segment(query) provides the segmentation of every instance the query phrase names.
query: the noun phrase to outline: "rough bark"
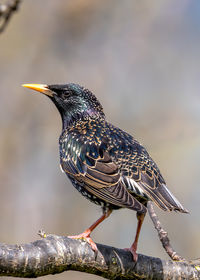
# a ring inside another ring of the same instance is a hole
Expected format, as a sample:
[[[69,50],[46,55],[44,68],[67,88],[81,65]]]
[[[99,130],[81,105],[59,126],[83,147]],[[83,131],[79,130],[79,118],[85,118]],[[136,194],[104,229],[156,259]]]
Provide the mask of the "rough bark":
[[[28,277],[26,278],[37,277],[52,274],[60,273],[64,271],[71,270],[81,271],[102,276],[103,277],[109,279],[200,279],[200,259],[193,262],[179,262],[167,261],[139,254],[137,263],[133,263],[131,253],[120,249],[99,244],[97,244],[98,249],[98,253],[96,256],[88,244],[81,240],[75,240],[60,236],[52,235],[48,235],[47,237],[27,244],[15,245],[0,244],[0,276]]]

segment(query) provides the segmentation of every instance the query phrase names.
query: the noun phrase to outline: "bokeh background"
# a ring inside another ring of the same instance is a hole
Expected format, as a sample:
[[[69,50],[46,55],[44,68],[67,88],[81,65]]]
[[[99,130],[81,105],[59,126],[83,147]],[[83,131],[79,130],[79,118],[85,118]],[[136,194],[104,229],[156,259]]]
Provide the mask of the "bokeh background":
[[[150,1],[90,0],[27,0],[22,2],[20,9],[13,17],[4,33],[0,35],[0,241],[11,243],[29,242],[38,238],[37,233],[40,228],[49,233],[64,235],[80,233],[102,213],[100,209],[83,198],[72,186],[65,175],[59,170],[58,138],[61,131],[61,120],[55,107],[44,97],[21,87],[21,83],[44,83],[48,84],[74,82],[85,86],[95,93],[103,105],[108,119],[134,136],[146,147],[159,166],[171,190],[190,211],[190,215],[163,212],[156,209],[164,227],[168,231],[173,245],[180,254],[189,259],[200,257],[200,243],[199,239],[200,225],[200,190],[199,177],[200,153],[200,0],[154,0]],[[135,213],[129,210],[121,210],[113,213],[92,235],[95,241],[122,248],[130,245],[134,237],[136,225]],[[167,259],[149,217],[147,217],[141,233],[138,252]],[[46,276],[50,279],[100,279],[100,277],[76,272],[66,272],[55,276]]]

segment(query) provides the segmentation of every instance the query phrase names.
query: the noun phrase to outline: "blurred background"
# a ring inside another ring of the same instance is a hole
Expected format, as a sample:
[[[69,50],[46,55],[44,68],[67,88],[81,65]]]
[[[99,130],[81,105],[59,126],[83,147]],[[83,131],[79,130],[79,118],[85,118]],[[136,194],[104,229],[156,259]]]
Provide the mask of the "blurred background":
[[[36,240],[38,230],[43,229],[48,233],[67,235],[80,233],[102,214],[100,208],[84,199],[73,187],[65,175],[59,169],[58,137],[61,131],[61,121],[57,110],[46,97],[21,87],[22,83],[42,83],[49,84],[75,82],[87,87],[95,93],[104,107],[108,120],[136,137],[147,149],[157,163],[170,189],[189,211],[189,215],[163,212],[155,208],[164,227],[169,233],[173,246],[183,257],[190,259],[200,257],[200,243],[199,239],[200,225],[199,213],[200,205],[199,167],[200,163],[200,70],[199,50],[200,46],[200,2],[196,0],[154,0],[150,1],[90,0],[26,0],[21,3],[19,11],[13,16],[7,28],[0,36],[0,214],[0,242],[19,243]],[[122,248],[130,246],[135,235],[136,223],[135,212],[128,210],[115,211],[91,236],[97,242]],[[140,238],[138,252],[167,259],[150,219],[146,217]],[[77,272],[65,272],[55,276],[46,276],[50,279],[100,279],[100,277]]]

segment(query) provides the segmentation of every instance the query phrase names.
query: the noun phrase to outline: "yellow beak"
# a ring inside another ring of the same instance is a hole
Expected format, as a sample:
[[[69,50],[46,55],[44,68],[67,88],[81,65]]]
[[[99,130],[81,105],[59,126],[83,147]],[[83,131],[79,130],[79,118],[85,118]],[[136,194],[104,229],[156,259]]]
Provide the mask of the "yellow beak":
[[[51,97],[53,97],[53,93],[52,92],[48,87],[47,85],[43,84],[24,84],[21,86],[28,88],[38,91],[42,93]]]

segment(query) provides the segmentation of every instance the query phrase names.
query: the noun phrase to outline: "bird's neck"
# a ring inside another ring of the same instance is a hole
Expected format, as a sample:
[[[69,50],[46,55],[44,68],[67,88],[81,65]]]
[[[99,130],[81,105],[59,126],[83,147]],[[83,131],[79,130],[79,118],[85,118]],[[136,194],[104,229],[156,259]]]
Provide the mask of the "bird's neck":
[[[105,116],[103,112],[96,111],[92,109],[88,109],[82,112],[69,112],[69,111],[65,114],[61,114],[62,122],[63,126],[63,130],[65,130],[76,125],[76,123],[78,123],[81,121],[85,121],[96,120],[101,119],[99,120],[105,119]]]

